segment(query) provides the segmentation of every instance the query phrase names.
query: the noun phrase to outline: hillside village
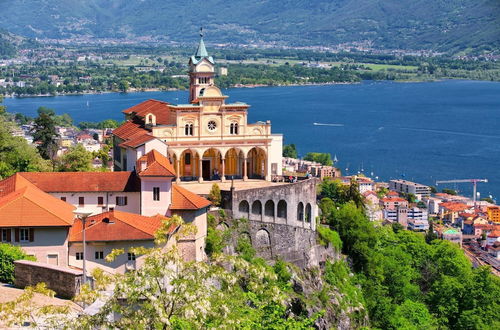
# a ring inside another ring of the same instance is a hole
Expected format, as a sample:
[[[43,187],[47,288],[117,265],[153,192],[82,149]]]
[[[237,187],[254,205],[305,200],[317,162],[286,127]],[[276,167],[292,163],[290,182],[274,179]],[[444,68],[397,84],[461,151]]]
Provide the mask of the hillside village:
[[[323,201],[318,199],[317,189],[323,182],[333,181],[349,190],[352,186],[362,198],[365,212],[370,221],[379,224],[399,225],[404,229],[423,233],[430,232],[463,248],[475,265],[489,264],[496,275],[500,270],[500,207],[487,201],[478,201],[462,196],[431,191],[431,187],[404,180],[376,181],[363,175],[344,176],[335,166],[283,156],[283,135],[274,132],[270,121],[248,122],[249,104],[230,101],[215,84],[215,62],[206,49],[202,36],[196,51],[189,59],[189,99],[183,105],[154,100],[147,100],[122,111],[126,120],[119,128],[76,131],[69,127],[58,127],[59,140],[58,151],[62,156],[71,145],[82,144],[87,151],[99,151],[108,139],[113,140],[112,162],[105,164],[94,161],[93,166],[109,168],[113,171],[89,172],[19,172],[0,181],[0,225],[2,242],[18,246],[36,260],[19,260],[15,262],[15,285],[22,288],[44,282],[61,297],[70,298],[78,295],[86,283],[94,284],[93,271],[98,268],[109,274],[126,274],[141,269],[147,259],[134,247],[154,248],[158,230],[167,238],[158,246],[165,251],[175,246],[184,262],[204,262],[208,260],[207,246],[212,218],[217,217],[219,229],[232,227],[232,221],[243,218],[249,220],[246,229],[237,234],[246,236],[260,258],[270,261],[282,260],[303,269],[323,266],[331,259],[341,259],[339,249],[320,243],[321,232],[326,225],[321,223]],[[31,143],[30,133],[32,126],[26,124],[11,134],[24,137]],[[110,262],[105,258],[115,250],[125,251]],[[91,304],[80,313],[89,313],[101,307]],[[213,198],[214,183],[220,190],[220,198]],[[187,235],[182,229],[188,225],[197,229]],[[237,246],[226,248],[225,252],[236,254]]]

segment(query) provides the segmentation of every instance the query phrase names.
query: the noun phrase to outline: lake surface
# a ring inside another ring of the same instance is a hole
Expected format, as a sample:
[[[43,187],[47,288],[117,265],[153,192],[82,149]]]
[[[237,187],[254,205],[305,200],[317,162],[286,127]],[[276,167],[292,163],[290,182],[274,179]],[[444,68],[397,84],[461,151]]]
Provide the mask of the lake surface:
[[[482,197],[492,196],[500,198],[500,82],[457,81],[421,83],[365,82],[361,84],[287,87],[268,87],[248,89],[230,89],[223,92],[230,96],[229,101],[241,101],[252,105],[249,111],[249,122],[271,120],[273,133],[283,133],[287,144],[295,142],[301,156],[310,151],[331,153],[339,159],[338,166],[346,173],[351,174],[363,170],[368,175],[378,176],[382,181],[394,178],[404,178],[427,184],[434,184],[436,180],[479,178],[488,178],[490,182],[477,185]],[[7,99],[3,100],[9,112],[19,112],[34,116],[38,107],[43,106],[55,109],[58,114],[68,113],[77,121],[98,121],[109,118],[123,120],[122,110],[150,98],[176,103],[187,103],[188,92],[156,92]],[[472,190],[469,184],[447,185],[469,195]],[[335,125],[314,125],[314,123],[329,124]]]

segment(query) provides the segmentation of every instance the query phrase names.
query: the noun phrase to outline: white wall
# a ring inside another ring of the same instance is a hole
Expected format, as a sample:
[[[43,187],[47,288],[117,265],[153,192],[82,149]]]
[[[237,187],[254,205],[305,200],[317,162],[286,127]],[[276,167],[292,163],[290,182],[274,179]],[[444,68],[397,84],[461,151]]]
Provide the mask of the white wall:
[[[68,244],[67,240],[69,227],[34,227],[34,242],[15,242],[14,228],[11,229],[11,244],[20,246],[29,255],[34,255],[39,263],[48,263],[48,255],[57,255],[57,264],[60,266],[67,266],[68,254]]]
[[[75,207],[79,207],[79,197],[84,197],[85,204],[82,208],[94,214],[99,214],[106,211],[113,207],[115,210],[140,214],[140,192],[77,192],[75,193],[49,193],[56,198],[66,197],[66,202],[75,206]],[[116,205],[116,196],[127,196],[127,205],[121,206]],[[96,203],[98,202],[98,197],[103,197],[104,205],[100,206]]]
[[[140,241],[125,241],[103,242],[91,242],[86,244],[86,265],[87,275],[91,274],[93,269],[100,268],[109,273],[126,273],[127,265],[138,268],[142,267],[144,256],[137,256],[135,262],[128,262],[127,251],[132,247],[141,247],[149,248],[154,247],[154,240],[142,240]],[[83,243],[69,243],[69,266],[81,268],[83,267],[83,260],[76,260],[76,252],[83,252]],[[104,259],[95,260],[95,251],[103,251],[104,258],[115,249],[124,249],[125,253],[117,257],[113,262],[109,263]]]
[[[172,184],[172,178],[151,178],[145,177],[141,179],[141,209],[140,214],[146,216],[152,216],[157,214],[166,215],[169,208],[171,204],[171,198],[172,194],[171,190]],[[153,199],[153,187],[160,187],[160,201],[154,201]]]
[[[167,149],[167,145],[162,141],[158,139],[154,139],[145,143],[145,153],[147,153],[154,149],[161,153],[163,156],[168,157]]]
[[[272,175],[272,163],[277,163],[277,175],[282,175],[282,160],[283,138],[282,134],[271,134],[272,139],[271,144],[269,148],[268,157],[268,171],[269,175]]]

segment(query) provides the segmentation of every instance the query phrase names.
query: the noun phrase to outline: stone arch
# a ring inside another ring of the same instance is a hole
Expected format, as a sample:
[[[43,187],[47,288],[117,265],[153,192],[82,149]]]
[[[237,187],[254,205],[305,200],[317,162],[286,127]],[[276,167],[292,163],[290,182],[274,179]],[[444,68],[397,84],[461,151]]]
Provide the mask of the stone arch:
[[[203,151],[202,158],[201,167],[201,171],[200,175],[202,176],[204,180],[217,180],[221,179],[222,173],[222,163],[223,153],[220,149],[216,148],[209,148]]]
[[[154,125],[152,126],[156,125],[156,116],[154,114],[150,113],[148,113],[145,117],[145,123],[148,125]]]
[[[252,239],[250,233],[246,232],[241,232],[239,235],[239,239],[249,240],[248,241],[251,245],[252,243]]]
[[[273,200],[268,200],[265,204],[264,211],[264,215],[269,217],[273,217],[274,219],[275,213],[275,205]]]
[[[248,151],[247,156],[247,174],[249,178],[264,179],[267,174],[267,153],[263,148],[259,147],[253,147]]]
[[[184,149],[181,153],[178,159],[180,168],[180,177],[184,180],[190,181],[198,178],[199,166],[198,162],[199,158],[199,155],[197,151],[192,149]]]
[[[224,231],[229,229],[229,225],[227,224],[228,223],[223,222],[219,223],[216,227],[216,229],[220,231]]]
[[[258,200],[257,200],[252,203],[251,211],[252,217],[261,220],[262,218],[262,203]]]
[[[305,209],[305,221],[309,223],[312,221],[312,207],[310,203],[307,203]]]
[[[271,239],[270,234],[266,229],[262,228],[258,230],[255,236],[255,243],[257,246],[255,247],[267,247],[271,245]]]
[[[230,179],[232,178],[237,179],[241,179],[243,176],[244,157],[245,153],[239,148],[233,147],[226,150],[224,154],[225,162],[225,174],[226,178]]]
[[[277,209],[277,215],[279,218],[283,218],[286,219],[287,217],[287,203],[285,200],[281,200],[278,202]]]
[[[255,236],[255,240],[253,245],[257,253],[260,257],[267,258],[271,258],[272,256],[271,243],[271,238],[270,234],[266,229],[262,228],[256,232]]]
[[[302,202],[299,202],[298,206],[297,204],[297,220],[299,221],[303,221],[304,219],[304,206]]]
[[[242,200],[239,204],[238,208],[240,215],[244,215],[248,220],[249,217],[249,210],[250,212],[249,204],[246,200]]]

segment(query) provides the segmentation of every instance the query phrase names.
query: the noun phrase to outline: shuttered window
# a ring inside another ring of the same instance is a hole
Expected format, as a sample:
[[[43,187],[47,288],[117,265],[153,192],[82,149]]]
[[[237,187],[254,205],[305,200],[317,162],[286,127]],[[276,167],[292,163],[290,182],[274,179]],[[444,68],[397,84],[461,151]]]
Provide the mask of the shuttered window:
[[[117,196],[116,199],[116,205],[120,206],[124,206],[127,205],[127,196]]]

